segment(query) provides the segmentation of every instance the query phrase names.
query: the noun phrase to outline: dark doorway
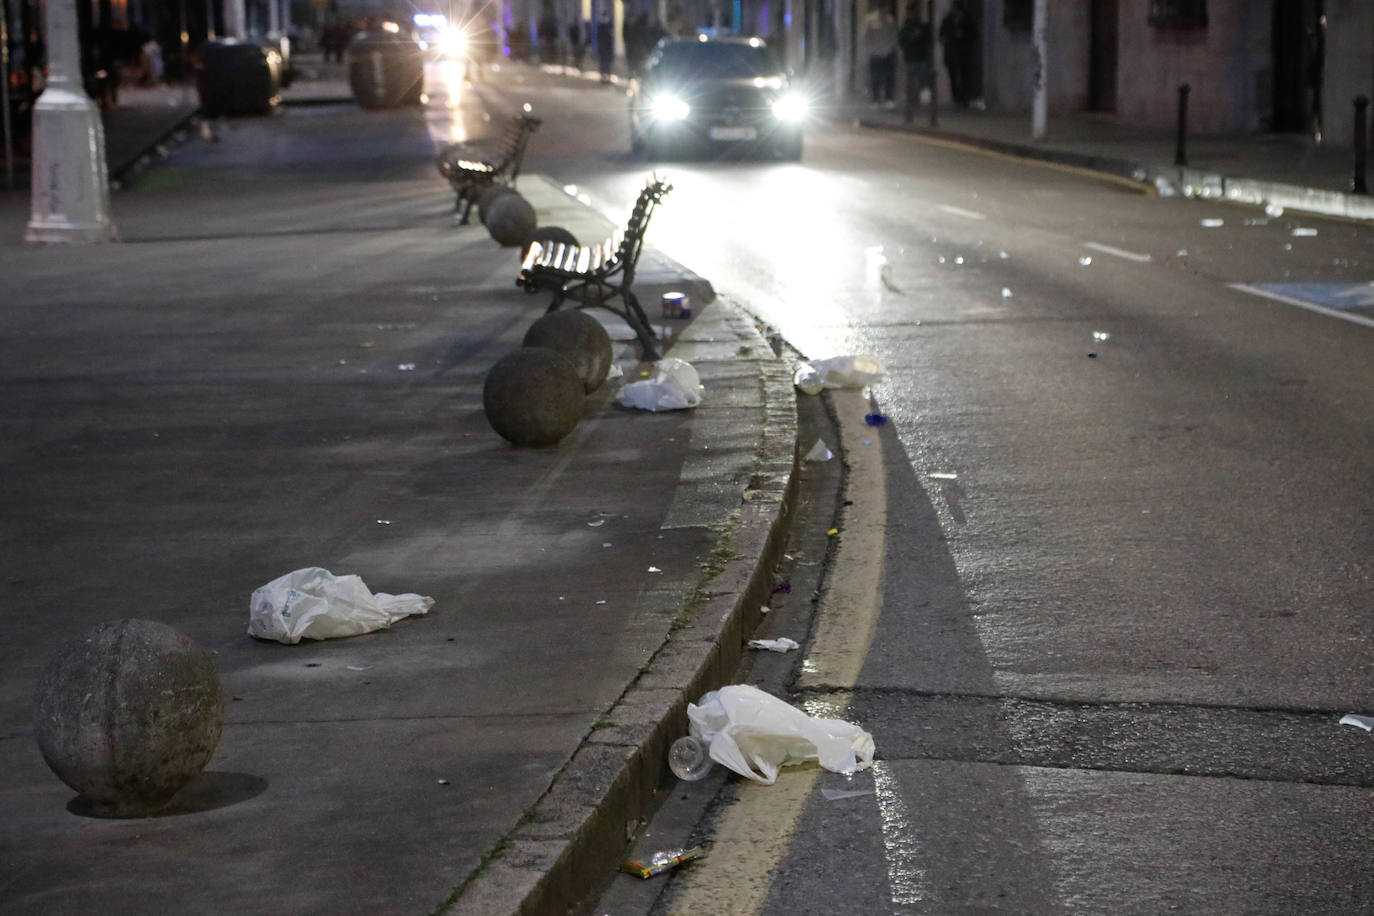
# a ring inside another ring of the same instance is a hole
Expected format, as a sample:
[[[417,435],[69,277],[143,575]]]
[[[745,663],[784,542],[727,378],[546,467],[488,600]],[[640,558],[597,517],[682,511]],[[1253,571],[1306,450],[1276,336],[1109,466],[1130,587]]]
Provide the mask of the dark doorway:
[[[1272,36],[1273,62],[1273,102],[1272,129],[1278,132],[1311,132],[1320,137],[1321,130],[1325,32],[1323,0],[1275,0],[1273,11]]]
[[[1088,107],[1091,111],[1115,112],[1117,108],[1118,30],[1118,0],[1093,0],[1090,11],[1090,29],[1091,33],[1090,52]]]

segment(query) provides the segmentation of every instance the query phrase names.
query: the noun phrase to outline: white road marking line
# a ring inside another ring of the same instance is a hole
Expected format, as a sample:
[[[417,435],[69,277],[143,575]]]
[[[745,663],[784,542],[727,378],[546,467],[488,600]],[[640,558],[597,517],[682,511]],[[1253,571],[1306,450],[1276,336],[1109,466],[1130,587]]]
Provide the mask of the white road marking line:
[[[986,219],[985,215],[981,213],[949,205],[938,205],[937,208],[953,215],[975,220],[982,220]]]
[[[1137,253],[1094,242],[1084,242],[1084,247],[1106,254],[1139,263],[1151,262],[1152,258],[1150,254]]]
[[[1226,285],[1232,289],[1302,308],[1316,313],[1345,320],[1368,327],[1374,328],[1374,319],[1345,312],[1241,283],[1232,283]]]

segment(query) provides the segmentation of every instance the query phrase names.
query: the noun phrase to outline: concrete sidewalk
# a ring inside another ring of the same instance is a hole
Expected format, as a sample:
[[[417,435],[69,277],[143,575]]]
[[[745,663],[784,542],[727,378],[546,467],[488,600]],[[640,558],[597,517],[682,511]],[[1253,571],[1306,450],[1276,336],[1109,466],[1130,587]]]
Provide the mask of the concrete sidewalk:
[[[647,250],[636,287],[646,304],[668,289],[688,289],[699,308],[692,321],[671,321],[671,354],[690,360],[702,376],[705,402],[693,411],[650,414],[616,406],[613,382],[592,395],[580,426],[555,449],[514,450],[490,430],[481,407],[483,377],[548,304],[513,286],[519,258],[477,226],[454,227],[451,194],[434,170],[429,136],[414,112],[363,113],[346,107],[237,122],[218,144],[186,144],[117,198],[122,244],[80,247],[23,245],[26,196],[0,196],[0,508],[0,584],[8,600],[0,686],[0,911],[8,913],[281,913],[546,912],[567,905],[611,867],[664,765],[666,745],[685,729],[684,705],[729,676],[769,590],[796,442],[791,374],[743,314],[712,298],[708,283]],[[225,689],[226,730],[208,769],[163,816],[133,820],[91,819],[40,759],[29,711],[41,672],[59,647],[96,622],[141,616],[169,623],[212,652]],[[432,611],[363,637],[285,647],[246,636],[251,590],[292,569],[314,565],[361,576],[373,590],[432,595]],[[564,225],[588,241],[608,234],[613,225],[535,175],[520,181],[542,222]],[[352,135],[362,147],[330,167],[281,160],[287,131],[306,130],[304,148]],[[616,359],[631,380],[645,370],[622,341]],[[380,179],[368,136],[388,146],[390,174]]]
[[[1374,196],[1350,193],[1354,170],[1354,152],[1295,134],[1260,134],[1240,136],[1197,135],[1185,138],[1185,166],[1176,165],[1177,135],[1173,132],[1140,128],[1108,115],[1087,113],[1049,118],[1046,139],[1032,140],[1030,116],[942,107],[936,111],[937,126],[931,126],[929,107],[917,110],[908,124],[902,110],[875,107],[853,99],[829,113],[864,126],[911,132],[933,140],[1098,172],[1148,186],[1162,195],[1184,195],[1296,210],[1358,220],[1374,220]]]

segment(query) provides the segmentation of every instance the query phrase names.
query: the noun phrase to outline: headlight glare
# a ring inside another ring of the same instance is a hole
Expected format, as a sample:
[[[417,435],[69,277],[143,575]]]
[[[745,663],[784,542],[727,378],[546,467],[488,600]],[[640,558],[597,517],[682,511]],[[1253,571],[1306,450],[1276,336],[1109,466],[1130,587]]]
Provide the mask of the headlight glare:
[[[802,120],[807,115],[809,107],[806,97],[794,92],[779,96],[770,104],[775,117],[784,122],[794,122]]]
[[[460,57],[465,50],[466,37],[462,31],[454,28],[445,28],[439,34],[437,44],[441,53],[451,57]]]
[[[666,94],[655,97],[652,101],[651,107],[654,114],[658,119],[673,121],[683,120],[689,116],[691,108],[687,103],[673,95]]]

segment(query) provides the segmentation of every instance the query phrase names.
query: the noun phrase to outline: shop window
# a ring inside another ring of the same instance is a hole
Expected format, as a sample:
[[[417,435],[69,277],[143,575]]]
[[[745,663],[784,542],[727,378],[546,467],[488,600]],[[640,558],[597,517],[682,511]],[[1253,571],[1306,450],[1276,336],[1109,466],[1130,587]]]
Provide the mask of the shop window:
[[[1151,0],[1149,18],[1150,25],[1160,27],[1197,28],[1207,26],[1206,0]]]

